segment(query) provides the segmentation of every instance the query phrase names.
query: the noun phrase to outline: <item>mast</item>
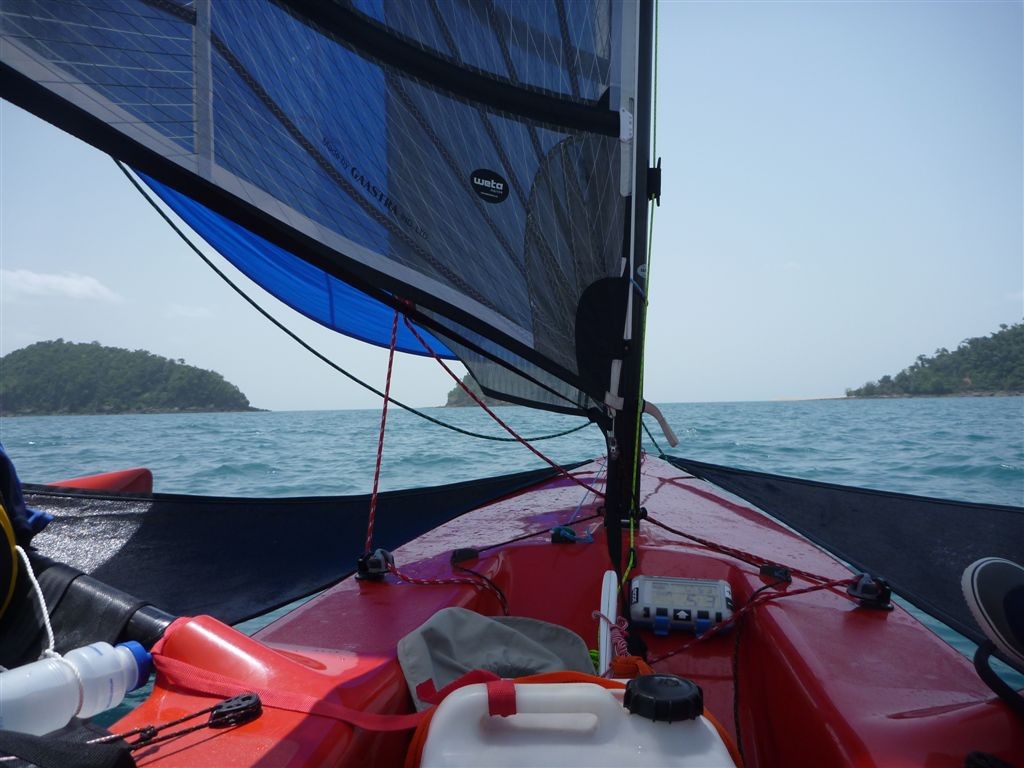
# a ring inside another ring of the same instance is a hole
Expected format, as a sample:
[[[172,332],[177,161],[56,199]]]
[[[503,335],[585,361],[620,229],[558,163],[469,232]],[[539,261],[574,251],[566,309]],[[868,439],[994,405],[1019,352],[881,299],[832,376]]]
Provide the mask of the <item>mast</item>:
[[[623,353],[617,394],[622,398],[621,405],[614,413],[608,434],[608,454],[605,514],[609,554],[613,565],[621,577],[624,567],[622,545],[623,525],[635,524],[639,516],[640,441],[643,404],[643,353],[647,299],[648,169],[650,146],[653,46],[653,0],[641,0],[638,12],[636,71],[636,96],[633,111],[634,128],[633,137],[633,196],[628,200],[631,236],[623,245],[626,276],[625,287],[629,294],[623,339]],[[616,394],[613,381],[612,395]]]

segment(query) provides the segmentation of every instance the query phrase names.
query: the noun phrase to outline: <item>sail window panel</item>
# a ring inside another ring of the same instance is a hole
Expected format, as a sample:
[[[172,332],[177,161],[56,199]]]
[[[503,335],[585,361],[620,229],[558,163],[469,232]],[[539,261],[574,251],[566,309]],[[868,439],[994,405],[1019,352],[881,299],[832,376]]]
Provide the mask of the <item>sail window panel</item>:
[[[150,128],[181,146],[185,154],[192,152],[192,25],[180,19],[143,6],[130,0],[89,3],[68,1],[56,4],[50,0],[3,0],[2,36],[24,46],[42,59],[55,65],[53,80],[68,82],[79,87],[93,99],[97,97],[123,110],[124,116]]]
[[[607,0],[558,0],[548,3],[525,0],[424,0],[417,2],[402,0],[352,0],[351,7],[405,40],[444,60],[488,75],[521,88],[552,94],[581,103],[595,104],[603,97],[609,86],[611,39],[611,3]]]

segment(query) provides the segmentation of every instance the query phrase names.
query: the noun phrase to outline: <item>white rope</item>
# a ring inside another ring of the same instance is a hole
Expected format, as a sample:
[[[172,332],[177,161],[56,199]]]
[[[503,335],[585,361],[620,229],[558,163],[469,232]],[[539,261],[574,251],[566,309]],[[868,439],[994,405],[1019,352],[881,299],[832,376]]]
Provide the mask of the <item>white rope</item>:
[[[21,546],[16,545],[15,548],[19,554],[24,564],[26,571],[26,575],[30,582],[38,599],[41,609],[48,640],[48,647],[42,652],[40,657],[51,657],[60,658],[60,654],[55,651],[55,639],[48,610],[43,593],[35,574],[27,554]]]
[[[17,545],[15,547],[25,567],[25,573],[31,584],[40,604],[44,626],[47,634],[48,646],[40,653],[40,658],[50,658],[60,662],[70,670],[77,681],[78,697],[78,703],[75,712],[80,712],[84,702],[84,683],[78,669],[61,656],[55,649],[55,639],[48,608],[42,590],[27,554],[21,546]],[[7,758],[0,758],[1,762]]]

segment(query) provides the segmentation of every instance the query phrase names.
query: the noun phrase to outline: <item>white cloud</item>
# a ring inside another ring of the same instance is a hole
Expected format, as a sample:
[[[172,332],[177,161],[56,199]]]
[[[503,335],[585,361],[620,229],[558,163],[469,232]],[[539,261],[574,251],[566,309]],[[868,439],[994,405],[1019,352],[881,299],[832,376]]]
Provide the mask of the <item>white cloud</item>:
[[[167,306],[166,316],[171,319],[181,318],[188,319],[199,319],[213,317],[213,312],[208,307],[172,303]]]
[[[12,300],[21,297],[60,297],[72,299],[95,300],[109,302],[122,302],[123,298],[108,288],[95,278],[74,273],[51,274],[39,273],[24,269],[10,270],[0,270],[0,287],[5,295]]]

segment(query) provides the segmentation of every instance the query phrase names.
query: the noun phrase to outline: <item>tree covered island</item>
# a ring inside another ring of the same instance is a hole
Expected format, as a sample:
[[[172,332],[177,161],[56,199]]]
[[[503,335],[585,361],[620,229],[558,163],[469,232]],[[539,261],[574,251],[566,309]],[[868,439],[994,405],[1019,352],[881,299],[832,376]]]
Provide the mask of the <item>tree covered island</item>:
[[[460,407],[475,406],[476,402],[457,384],[447,395],[446,407]],[[509,404],[504,401],[487,396],[483,394],[479,384],[469,373],[466,373],[461,381],[479,398],[490,407],[506,405]]]
[[[177,412],[255,411],[243,393],[219,374],[147,352],[102,346],[98,343],[72,343],[60,339],[35,343],[0,358],[0,415],[107,414]]]
[[[941,347],[933,356],[919,355],[915,362],[894,376],[886,375],[859,388],[846,390],[847,397],[880,397],[1009,394],[1024,394],[1024,322],[1011,325],[1000,324],[1000,330],[988,336],[964,339],[953,352]]]

